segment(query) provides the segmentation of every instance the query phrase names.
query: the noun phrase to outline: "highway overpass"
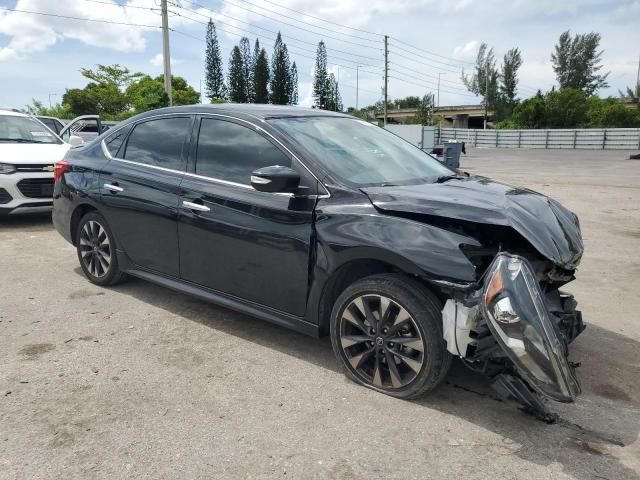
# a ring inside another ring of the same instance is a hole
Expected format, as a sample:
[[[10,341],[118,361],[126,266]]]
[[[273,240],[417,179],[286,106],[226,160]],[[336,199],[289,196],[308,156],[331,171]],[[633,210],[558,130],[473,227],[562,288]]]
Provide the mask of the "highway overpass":
[[[435,109],[434,114],[439,115],[452,122],[454,128],[478,128],[482,127],[484,116],[484,107],[480,105],[455,105],[451,106],[442,106]],[[404,123],[409,117],[415,117],[417,110],[416,108],[407,108],[403,109],[398,109],[388,110],[387,117],[389,123]],[[376,119],[382,121],[384,116],[382,112],[376,112]],[[494,113],[490,111],[489,118]]]

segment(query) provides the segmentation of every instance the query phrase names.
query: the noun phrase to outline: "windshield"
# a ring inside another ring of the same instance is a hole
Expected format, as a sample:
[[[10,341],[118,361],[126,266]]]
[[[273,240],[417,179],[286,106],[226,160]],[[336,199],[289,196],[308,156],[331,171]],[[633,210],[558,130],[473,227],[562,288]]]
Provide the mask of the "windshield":
[[[399,137],[379,127],[357,119],[334,117],[319,117],[276,118],[269,121],[283,133],[305,148],[320,163],[328,170],[342,180],[358,186],[391,185],[402,185],[422,183],[433,181],[444,175],[450,175],[454,173],[431,156]]]
[[[0,143],[35,143],[58,144],[62,143],[48,128],[41,123],[29,117],[16,116],[10,115],[0,115]]]

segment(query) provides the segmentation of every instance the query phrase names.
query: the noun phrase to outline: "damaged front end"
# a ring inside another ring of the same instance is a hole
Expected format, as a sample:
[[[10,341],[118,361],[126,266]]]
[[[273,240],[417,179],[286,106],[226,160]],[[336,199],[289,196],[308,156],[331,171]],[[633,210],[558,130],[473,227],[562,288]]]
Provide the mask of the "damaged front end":
[[[483,277],[481,284],[458,298],[448,299],[443,310],[443,334],[448,350],[476,370],[480,370],[490,378],[493,387],[500,395],[517,401],[527,410],[544,420],[551,421],[553,417],[537,394],[562,402],[573,402],[581,390],[573,365],[568,359],[568,345],[584,328],[580,312],[575,309],[576,303],[573,297],[555,288],[544,290],[532,264],[522,256],[501,252],[496,256]],[[554,275],[547,271],[546,276]],[[547,284],[552,284],[550,277]]]

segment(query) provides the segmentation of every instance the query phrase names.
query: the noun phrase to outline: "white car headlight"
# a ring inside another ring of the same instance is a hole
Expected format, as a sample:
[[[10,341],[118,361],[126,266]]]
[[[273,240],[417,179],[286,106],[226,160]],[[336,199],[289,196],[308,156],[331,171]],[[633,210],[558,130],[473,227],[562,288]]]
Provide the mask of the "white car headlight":
[[[4,163],[0,163],[0,174],[8,174],[12,173],[16,171],[16,167],[13,165]]]

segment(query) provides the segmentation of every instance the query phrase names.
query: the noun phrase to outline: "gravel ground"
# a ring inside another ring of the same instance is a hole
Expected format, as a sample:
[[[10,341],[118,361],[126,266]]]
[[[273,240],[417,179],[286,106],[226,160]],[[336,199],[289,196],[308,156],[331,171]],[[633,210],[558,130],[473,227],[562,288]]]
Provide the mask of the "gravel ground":
[[[602,479],[640,478],[640,257],[640,161],[625,160],[626,152],[589,152],[473,150],[461,161],[464,169],[550,194],[580,215],[587,250],[576,281],[569,286],[581,305],[588,328],[574,343],[573,359],[582,362],[583,394],[574,405],[552,404],[565,422],[549,426],[520,413],[513,404],[497,401],[483,381],[457,363],[444,386],[418,401],[400,401],[352,384],[338,371],[328,340],[315,340],[135,279],[109,290],[93,286],[81,274],[74,251],[54,230],[48,216],[0,220],[0,479],[185,478],[313,478],[360,479],[378,478],[419,479],[459,478]]]

